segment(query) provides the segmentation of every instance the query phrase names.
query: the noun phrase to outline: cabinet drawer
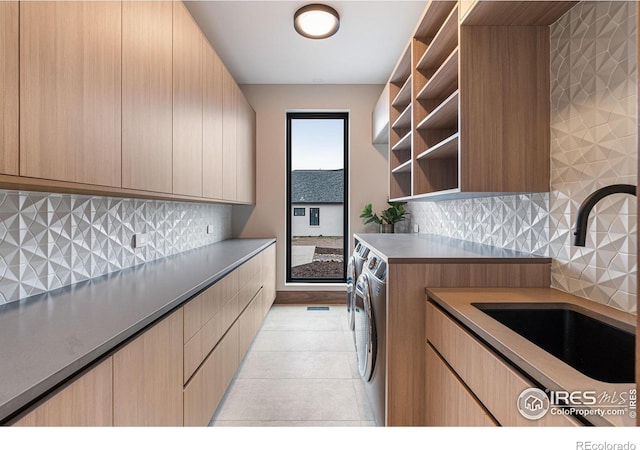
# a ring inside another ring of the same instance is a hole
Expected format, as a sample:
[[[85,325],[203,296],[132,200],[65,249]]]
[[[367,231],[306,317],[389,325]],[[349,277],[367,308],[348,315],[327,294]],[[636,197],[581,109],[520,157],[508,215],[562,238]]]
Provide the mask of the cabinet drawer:
[[[531,421],[526,419],[517,411],[516,404],[518,397],[524,389],[535,386],[515,369],[456,323],[429,301],[427,305],[427,320],[426,329],[427,339],[502,426],[580,426],[579,422],[574,417],[558,416],[548,414],[539,420]]]
[[[216,315],[221,308],[225,300],[222,294],[222,285],[223,279],[210,287],[185,304],[184,309],[184,342],[185,344],[199,332],[212,317]]]
[[[238,354],[238,333],[239,327],[237,323],[229,330],[220,343],[208,357],[184,389],[184,426],[204,426],[208,424],[234,375],[239,363]]]
[[[259,277],[260,271],[261,261],[262,257],[258,255],[246,262],[238,268],[239,282],[239,287],[241,288],[254,278]]]
[[[184,345],[184,382],[186,383],[197,368],[216,345],[238,316],[239,311],[238,306],[238,296],[235,297],[224,304],[220,310]]]
[[[219,312],[222,307],[238,293],[238,276],[237,269],[227,275],[223,278],[188,302],[184,307],[184,342],[185,344]]]
[[[427,426],[493,426],[497,425],[484,408],[473,396],[468,389],[447,366],[429,344],[427,346],[427,355],[426,359],[427,369]]]
[[[262,298],[263,290],[260,290],[255,296],[238,320],[239,330],[239,360],[241,360],[250,346],[261,325],[263,317],[263,307],[264,309]]]
[[[239,310],[240,312],[244,310],[252,299],[253,299],[262,286],[261,281],[258,276],[255,276],[245,284],[240,290],[238,297],[239,298],[238,303]]]

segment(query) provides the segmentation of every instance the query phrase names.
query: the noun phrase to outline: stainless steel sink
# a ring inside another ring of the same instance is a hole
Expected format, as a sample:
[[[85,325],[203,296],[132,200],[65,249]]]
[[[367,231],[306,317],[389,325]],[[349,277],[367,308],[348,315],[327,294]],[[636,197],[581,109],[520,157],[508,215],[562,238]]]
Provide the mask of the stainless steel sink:
[[[559,303],[552,304],[542,303],[473,303],[475,307],[549,353],[585,375],[600,381],[612,383],[635,383],[635,331],[634,327],[571,304]]]

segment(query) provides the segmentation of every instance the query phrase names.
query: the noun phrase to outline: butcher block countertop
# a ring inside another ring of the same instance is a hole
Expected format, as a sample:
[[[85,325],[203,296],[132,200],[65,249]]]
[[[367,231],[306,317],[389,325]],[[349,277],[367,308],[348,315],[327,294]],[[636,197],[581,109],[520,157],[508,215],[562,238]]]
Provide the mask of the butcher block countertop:
[[[604,392],[610,395],[615,394],[628,393],[636,388],[635,383],[607,383],[590,378],[552,355],[472,305],[478,303],[534,303],[575,305],[577,311],[588,315],[593,313],[622,323],[626,330],[635,332],[636,316],[622,311],[551,288],[434,288],[426,290],[429,299],[447,312],[482,341],[531,378],[543,389],[569,391],[596,391],[597,395]],[[596,425],[635,426],[635,419],[627,412],[624,416],[603,416],[592,414],[584,418],[589,422]],[[615,348],[610,349],[615,352]]]

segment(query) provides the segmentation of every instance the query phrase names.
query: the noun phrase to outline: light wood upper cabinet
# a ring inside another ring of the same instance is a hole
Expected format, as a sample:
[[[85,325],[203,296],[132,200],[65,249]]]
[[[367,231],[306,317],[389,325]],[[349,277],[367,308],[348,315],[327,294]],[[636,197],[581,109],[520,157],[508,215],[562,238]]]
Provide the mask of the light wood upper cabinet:
[[[223,73],[223,199],[233,201],[237,199],[236,173],[237,161],[237,140],[236,136],[237,130],[237,105],[239,88],[226,68],[224,68]]]
[[[112,358],[110,357],[82,375],[16,422],[14,426],[42,427],[47,426],[112,426]]]
[[[0,173],[18,175],[18,107],[19,99],[18,95],[19,73],[19,36],[18,31],[19,27],[18,2],[14,1],[0,1],[0,143],[2,150],[0,154]]]
[[[122,6],[120,2],[46,2],[20,2],[20,175],[24,176],[117,187],[121,187],[121,46]]]
[[[203,193],[202,172],[203,117],[203,73],[202,66],[204,37],[183,2],[175,2],[173,8],[173,189],[173,193],[197,197],[201,197]]]
[[[204,59],[204,89],[203,112],[203,149],[202,162],[203,184],[203,194],[204,198],[223,199],[223,73],[224,67],[221,60],[211,46],[206,41],[203,47]]]
[[[113,355],[113,420],[115,426],[181,426],[183,422],[183,369],[183,310],[181,308],[153,326]]]
[[[236,179],[237,196],[236,200],[249,203],[255,203],[255,180],[256,176],[255,171],[255,156],[256,140],[255,131],[256,117],[255,112],[242,93],[238,88],[237,117],[236,128],[237,144],[236,142],[237,156]]]
[[[122,162],[122,187],[147,191],[172,193],[172,143],[173,87],[172,83],[173,57],[173,3],[168,1],[154,1],[150,2],[128,1],[123,3],[122,89],[123,93],[122,116]]]

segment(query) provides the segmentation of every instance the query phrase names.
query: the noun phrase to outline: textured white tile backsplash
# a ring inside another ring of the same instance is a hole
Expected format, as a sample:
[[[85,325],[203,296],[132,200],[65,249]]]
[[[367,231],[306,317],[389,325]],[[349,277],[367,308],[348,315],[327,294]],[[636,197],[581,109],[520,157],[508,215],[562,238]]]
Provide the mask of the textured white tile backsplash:
[[[0,303],[13,301],[166,256],[192,249],[231,237],[231,206],[193,203],[83,196],[29,192],[0,191]],[[134,233],[148,233],[149,244],[137,250],[132,247]],[[206,234],[207,225],[213,225],[214,233]]]
[[[588,194],[603,186],[619,183],[637,184],[637,8],[635,2],[614,1],[610,2],[582,2],[551,26],[551,179],[550,194],[517,195],[478,199],[435,202],[412,202],[409,206],[412,224],[417,222],[421,232],[433,233],[552,257],[552,286],[577,295],[635,313],[637,285],[637,223],[636,198],[618,194],[604,200],[592,211],[586,248],[572,246],[574,223],[578,207]]]

